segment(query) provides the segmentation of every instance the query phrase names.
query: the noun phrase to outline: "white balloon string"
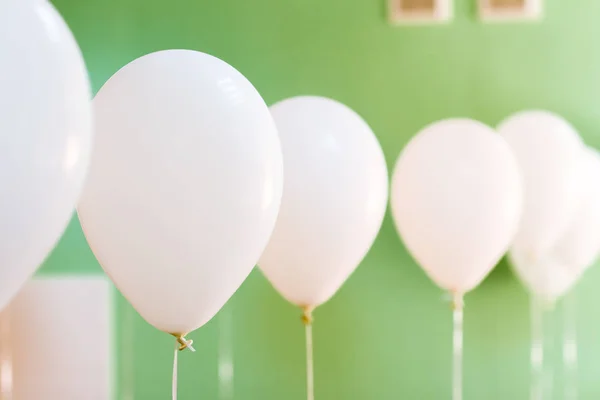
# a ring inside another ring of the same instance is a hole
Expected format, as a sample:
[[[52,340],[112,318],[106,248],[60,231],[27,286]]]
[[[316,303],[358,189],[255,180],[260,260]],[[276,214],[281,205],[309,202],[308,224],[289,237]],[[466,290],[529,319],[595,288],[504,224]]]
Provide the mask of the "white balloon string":
[[[187,349],[192,352],[196,352],[192,345],[194,341],[185,339],[185,334],[172,334],[176,339],[174,354],[173,370],[172,381],[172,400],[177,400],[177,388],[178,366],[178,352]]]
[[[554,314],[550,308],[548,302],[544,302],[540,299],[532,296],[530,302],[531,340],[531,351],[530,355],[531,361],[531,400],[553,399],[553,395],[554,369],[550,357],[553,353],[556,338],[554,334],[556,330]]]
[[[312,325],[306,325],[305,329],[306,331],[306,341],[307,363],[307,400],[314,400],[314,367],[313,354],[312,331]]]
[[[226,308],[221,311],[219,315],[219,331],[218,364],[219,392],[219,400],[232,400],[234,397],[234,380],[233,349],[233,325],[231,303]]]
[[[573,291],[567,295],[563,302],[563,325],[564,329],[563,336],[563,361],[565,377],[564,400],[576,400],[578,396],[578,356],[577,333],[577,302],[576,293]]]
[[[176,342],[175,346],[174,355],[173,367],[172,382],[172,400],[177,400],[178,386],[178,357],[179,347],[179,343]]]
[[[11,341],[11,328],[10,313],[8,307],[0,314],[0,400],[12,400],[13,396],[13,371]]]
[[[463,305],[464,307],[462,294],[457,293],[453,295],[453,358],[452,381],[452,400],[462,400],[463,394]]]
[[[307,372],[306,370],[307,396],[307,400],[314,400],[314,371],[313,348],[312,325],[313,320],[312,315],[312,308],[305,308],[302,320],[305,326],[306,348],[306,364]]]
[[[135,383],[134,372],[135,367],[134,356],[134,345],[135,341],[134,330],[134,310],[128,303],[124,311],[125,315],[124,317],[122,334],[123,336],[122,350],[123,360],[123,370],[122,397],[121,395],[122,400],[134,400]]]
[[[530,364],[531,362],[531,375],[530,398],[532,400],[543,400],[544,394],[543,369],[544,361],[543,330],[543,313],[537,298],[533,296],[530,296],[530,313],[531,335]]]
[[[555,356],[554,352],[556,336],[556,327],[554,315],[554,308],[550,309],[547,304],[542,304],[541,307],[543,326],[543,348],[544,356],[543,369],[544,398],[547,399],[554,399],[554,363],[551,361],[556,361],[556,357],[551,358],[551,356]]]

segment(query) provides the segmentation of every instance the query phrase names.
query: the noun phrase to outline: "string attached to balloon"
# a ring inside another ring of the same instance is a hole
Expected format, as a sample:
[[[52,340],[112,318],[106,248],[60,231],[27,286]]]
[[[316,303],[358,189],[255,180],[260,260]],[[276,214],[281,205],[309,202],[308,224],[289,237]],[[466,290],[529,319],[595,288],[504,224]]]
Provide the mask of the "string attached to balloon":
[[[177,400],[178,384],[178,360],[179,344],[177,343],[175,344],[174,357],[173,365],[172,386],[172,400]]]
[[[564,388],[564,400],[576,400],[578,397],[578,356],[577,333],[576,313],[577,309],[576,292],[572,292],[565,297],[563,304],[563,348],[562,350],[565,379]]]
[[[452,301],[453,317],[453,348],[452,399],[455,400],[462,400],[463,394],[463,310],[464,306],[463,295],[460,293],[454,293]]]
[[[311,307],[302,307],[303,313],[301,320],[305,327],[306,349],[306,365],[307,371],[306,370],[307,389],[307,400],[314,400],[314,368],[313,349],[312,330],[313,318],[312,314],[313,308]]]
[[[556,330],[554,309],[554,305],[550,306],[541,303],[540,311],[542,312],[543,332],[543,349],[544,353],[543,374],[544,399],[554,399],[554,387],[555,371],[554,366],[556,359],[555,355],[556,339]]]
[[[539,306],[539,302],[535,296],[531,296],[530,305],[531,340],[530,358],[531,372],[530,400],[542,400],[544,395],[544,376],[543,372],[544,358],[543,333],[543,316]]]
[[[219,398],[219,400],[233,400],[234,396],[234,376],[233,353],[233,336],[232,305],[230,301],[226,307],[218,314],[219,326],[218,359]]]
[[[170,334],[176,338],[174,354],[173,368],[172,383],[172,400],[177,400],[178,384],[178,353],[186,349],[190,350],[192,352],[196,352],[193,346],[193,340],[189,340],[185,338],[185,334]]]
[[[531,341],[530,359],[531,365],[531,381],[530,396],[531,400],[540,400],[553,398],[553,393],[554,371],[551,356],[553,352],[556,338],[554,334],[555,332],[554,304],[550,304],[536,296],[531,296],[530,305]]]

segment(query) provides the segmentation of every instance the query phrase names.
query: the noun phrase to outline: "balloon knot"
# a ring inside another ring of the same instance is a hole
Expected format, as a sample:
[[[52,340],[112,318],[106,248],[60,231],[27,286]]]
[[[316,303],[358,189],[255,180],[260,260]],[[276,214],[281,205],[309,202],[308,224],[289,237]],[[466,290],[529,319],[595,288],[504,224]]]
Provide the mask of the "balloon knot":
[[[193,340],[189,340],[185,338],[185,334],[172,334],[174,333],[170,334],[175,337],[177,342],[180,346],[178,351],[182,351],[186,349],[190,350],[191,352],[195,352],[195,350],[193,346]]]
[[[452,309],[456,311],[462,310],[464,306],[464,297],[463,293],[459,292],[453,292],[451,293],[452,297]]]
[[[304,306],[306,307],[302,307],[303,314],[301,318],[303,324],[307,326],[312,325],[313,321],[313,316],[312,314],[313,308],[309,306]]]

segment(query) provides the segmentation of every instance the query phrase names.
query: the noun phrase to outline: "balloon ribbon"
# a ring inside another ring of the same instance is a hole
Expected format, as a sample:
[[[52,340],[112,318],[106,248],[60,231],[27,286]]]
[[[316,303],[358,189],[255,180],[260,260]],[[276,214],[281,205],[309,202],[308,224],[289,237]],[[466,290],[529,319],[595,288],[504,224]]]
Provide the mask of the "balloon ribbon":
[[[313,321],[312,312],[312,307],[304,307],[303,312],[302,321],[305,326],[306,346],[306,362],[307,372],[306,376],[307,382],[307,400],[314,400],[314,369],[313,350],[312,325]]]
[[[530,302],[531,343],[530,357],[531,369],[531,377],[530,400],[542,400],[544,392],[543,383],[544,348],[543,343],[543,317],[541,308],[539,305],[539,300],[531,295]]]
[[[578,366],[577,326],[576,314],[577,310],[576,292],[571,291],[563,301],[563,325],[564,329],[563,338],[563,360],[565,371],[565,400],[576,400],[578,396],[577,372]]]
[[[188,349],[193,352],[196,352],[192,345],[194,341],[185,339],[185,334],[172,334],[176,339],[174,354],[173,370],[172,381],[172,400],[177,400],[177,394],[178,362],[178,353],[183,350]]]
[[[453,362],[452,385],[452,400],[462,400],[463,394],[463,323],[463,295],[460,293],[454,293],[452,305],[453,311]]]
[[[218,358],[219,400],[232,400],[234,397],[234,376],[233,353],[233,320],[232,322],[233,313],[232,304],[228,304],[225,309],[221,310],[219,314],[219,327]]]
[[[531,400],[536,400],[549,399],[553,398],[553,388],[554,374],[553,365],[551,358],[556,342],[555,332],[556,330],[555,322],[554,303],[550,303],[534,296],[531,296],[531,334],[532,338],[531,349]]]

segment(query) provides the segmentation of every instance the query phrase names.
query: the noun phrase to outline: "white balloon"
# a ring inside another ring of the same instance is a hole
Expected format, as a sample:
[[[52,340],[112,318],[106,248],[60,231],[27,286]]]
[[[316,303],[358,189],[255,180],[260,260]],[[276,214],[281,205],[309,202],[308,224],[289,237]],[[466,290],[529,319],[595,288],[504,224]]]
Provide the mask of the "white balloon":
[[[579,277],[577,273],[568,269],[564,265],[551,256],[544,256],[534,263],[525,255],[513,250],[509,254],[509,259],[516,274],[523,284],[537,297],[550,304],[563,295],[574,285]]]
[[[0,310],[8,303],[43,261],[59,239],[72,216],[86,173],[92,140],[91,97],[87,72],[79,49],[69,29],[50,2],[37,0],[1,1],[0,8],[0,186],[2,193],[0,213]]]
[[[282,158],[276,128],[266,105],[252,84],[230,65],[207,54],[186,50],[166,50],[146,55],[123,67],[104,85],[94,100],[97,137],[88,180],[78,210],[86,237],[100,263],[122,293],[148,322],[160,330],[174,334],[188,333],[210,320],[243,282],[259,258],[274,227],[282,190]]]
[[[582,200],[573,220],[553,248],[536,262],[527,259],[525,255],[512,248],[510,256],[514,270],[525,286],[537,296],[549,301],[554,301],[568,291],[588,268],[594,263],[600,252],[600,155],[594,149],[585,149],[581,162],[582,166],[581,172],[585,186]]]
[[[396,165],[392,180],[391,202],[393,215],[400,235],[409,251],[434,282],[441,287],[456,294],[464,294],[477,286],[492,269],[508,248],[517,229],[522,206],[522,184],[517,162],[507,143],[489,127],[476,121],[465,119],[451,119],[429,125],[413,138],[401,153]]]
[[[583,173],[585,187],[582,200],[568,229],[562,234],[561,238],[553,249],[553,256],[573,272],[578,275],[594,263],[600,252],[600,154],[594,149],[586,148],[582,155]]]
[[[272,106],[271,110],[280,134],[284,159],[285,181],[281,209],[273,235],[259,262],[259,266],[273,286],[290,302],[303,307],[316,307],[331,298],[362,260],[374,241],[382,223],[387,203],[387,170],[383,153],[377,140],[370,128],[356,113],[344,105],[328,98],[304,96],[287,99]]]
[[[553,247],[572,219],[580,200],[583,187],[580,170],[580,160],[583,150],[583,144],[577,132],[562,118],[544,111],[528,111],[515,114],[500,124],[498,129],[516,154],[524,180],[525,198],[523,214],[519,230],[512,246],[514,250],[530,260],[529,263],[536,263]]]

